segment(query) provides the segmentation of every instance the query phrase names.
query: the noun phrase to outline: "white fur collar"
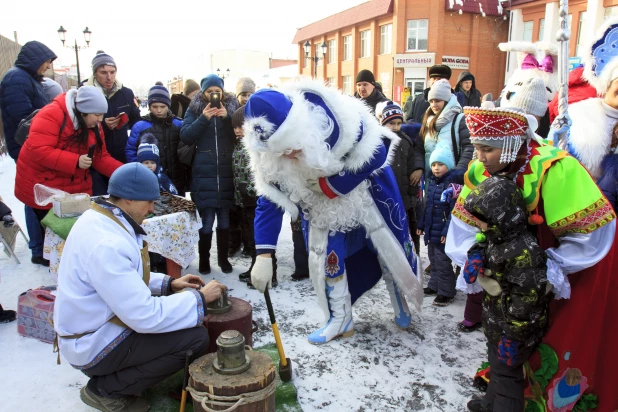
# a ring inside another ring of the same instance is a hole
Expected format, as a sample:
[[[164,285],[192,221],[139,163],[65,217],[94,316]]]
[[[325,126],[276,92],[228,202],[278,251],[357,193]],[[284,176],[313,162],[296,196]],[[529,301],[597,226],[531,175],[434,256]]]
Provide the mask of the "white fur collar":
[[[595,180],[600,176],[601,172],[600,166],[603,158],[610,150],[612,131],[614,125],[618,119],[610,116],[604,108],[602,99],[598,98],[592,98],[569,105],[569,113],[573,122],[571,127],[565,144],[560,145],[578,159],[588,170]]]
[[[77,94],[77,89],[71,89],[66,93],[65,100],[68,113],[73,124],[74,130],[79,130],[79,122],[76,116],[74,111],[75,107],[75,102]]]

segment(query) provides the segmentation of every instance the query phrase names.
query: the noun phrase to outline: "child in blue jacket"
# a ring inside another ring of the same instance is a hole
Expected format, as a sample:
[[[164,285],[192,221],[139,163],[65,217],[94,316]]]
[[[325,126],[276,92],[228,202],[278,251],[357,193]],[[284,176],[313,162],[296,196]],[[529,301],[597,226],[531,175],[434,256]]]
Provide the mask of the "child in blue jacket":
[[[137,161],[147,167],[157,175],[159,182],[160,191],[167,192],[173,195],[178,195],[178,190],[167,175],[163,172],[160,163],[159,151],[156,138],[150,133],[145,133],[141,139],[141,143],[138,148],[137,155]]]
[[[455,164],[452,152],[445,148],[436,148],[430,157],[431,173],[427,178],[426,201],[425,207],[420,219],[417,231],[418,235],[424,235],[424,241],[428,248],[429,259],[431,264],[430,279],[428,286],[424,289],[425,295],[437,295],[433,302],[434,306],[447,306],[453,299],[455,295],[456,276],[450,259],[445,253],[445,245],[451,213],[455,205],[457,196],[453,195],[454,185],[461,184],[461,172],[454,170]]]

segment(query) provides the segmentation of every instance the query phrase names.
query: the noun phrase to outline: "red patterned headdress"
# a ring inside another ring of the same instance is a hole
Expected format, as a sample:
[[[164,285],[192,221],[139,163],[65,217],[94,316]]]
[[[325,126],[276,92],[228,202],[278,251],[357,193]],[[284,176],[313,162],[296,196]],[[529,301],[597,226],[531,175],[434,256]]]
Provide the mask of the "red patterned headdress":
[[[480,144],[500,148],[502,148],[502,154],[500,158],[500,163],[509,163],[514,161],[519,150],[527,135],[528,121],[524,114],[516,111],[499,108],[487,108],[465,107],[464,112],[467,126],[469,130],[472,144]]]

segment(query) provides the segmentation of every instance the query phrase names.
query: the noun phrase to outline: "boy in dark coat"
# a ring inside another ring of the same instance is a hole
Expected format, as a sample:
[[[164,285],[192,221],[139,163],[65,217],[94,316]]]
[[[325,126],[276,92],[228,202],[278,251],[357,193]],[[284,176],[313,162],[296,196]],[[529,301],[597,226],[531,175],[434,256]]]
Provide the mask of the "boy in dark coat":
[[[457,84],[455,88],[455,92],[460,92],[463,96],[464,102],[463,107],[469,106],[476,107],[481,107],[481,99],[482,93],[476,88],[475,77],[468,71],[464,71],[459,75]]]
[[[438,294],[432,303],[436,306],[447,306],[453,299],[456,293],[455,287],[456,283],[456,278],[450,258],[445,253],[445,245],[451,214],[456,202],[457,197],[451,194],[450,198],[443,196],[448,188],[452,192],[451,184],[459,184],[461,180],[461,173],[454,169],[455,163],[452,152],[445,148],[439,147],[434,150],[430,158],[430,162],[432,174],[427,178],[426,201],[425,208],[418,226],[417,234],[424,235],[425,243],[428,247],[428,253],[431,267],[429,284],[424,290],[426,296]]]
[[[483,231],[477,238],[478,243],[469,250],[463,278],[469,283],[478,282],[485,290],[483,302],[483,328],[488,341],[491,377],[487,392],[483,399],[470,401],[468,408],[473,411],[522,411],[524,407],[524,396],[525,380],[522,366],[541,341],[547,330],[549,318],[548,310],[546,257],[535,236],[528,229],[527,208],[521,193],[513,181],[500,176],[492,176],[484,181],[466,197],[464,208],[479,220],[479,226]]]
[[[420,238],[417,234],[417,218],[415,210],[419,188],[418,179],[416,184],[412,184],[413,175],[418,170],[422,171],[424,167],[424,150],[419,150],[419,145],[415,145],[412,139],[407,134],[402,131],[403,117],[403,112],[401,107],[391,101],[387,101],[383,109],[379,110],[381,113],[381,124],[396,133],[401,139],[391,163],[391,167],[396,178],[399,189],[408,217],[409,228],[417,253],[420,253]],[[416,131],[418,136],[419,127]]]

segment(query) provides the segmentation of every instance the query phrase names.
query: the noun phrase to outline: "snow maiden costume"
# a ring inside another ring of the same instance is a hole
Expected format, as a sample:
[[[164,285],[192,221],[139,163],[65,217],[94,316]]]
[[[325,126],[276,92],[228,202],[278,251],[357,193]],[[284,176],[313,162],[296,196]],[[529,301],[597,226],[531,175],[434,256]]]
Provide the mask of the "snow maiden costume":
[[[300,213],[309,254],[309,270],[319,304],[325,315],[326,324],[308,337],[315,344],[325,343],[339,336],[351,336],[354,331],[351,306],[362,294],[373,287],[383,274],[390,295],[398,327],[407,327],[412,319],[404,296],[408,297],[419,311],[423,296],[422,284],[416,275],[422,272],[410,239],[406,214],[393,173],[388,163],[399,141],[399,136],[380,125],[363,103],[317,82],[297,82],[283,92],[266,89],[253,94],[245,107],[244,139],[250,158],[259,200],[255,220],[255,238],[258,257],[252,273],[252,283],[262,292],[270,278],[271,260],[259,254],[271,253],[275,250],[284,212],[288,212],[294,221]]]
[[[618,368],[618,355],[614,348],[618,333],[611,325],[618,310],[617,296],[618,272],[612,269],[612,254],[607,255],[613,244],[616,228],[616,214],[585,169],[563,150],[547,145],[531,131],[536,125],[532,116],[505,109],[488,109],[464,108],[473,144],[504,148],[501,160],[505,167],[501,174],[513,179],[523,194],[530,217],[528,221],[536,227],[539,244],[547,253],[547,277],[552,286],[553,300],[550,305],[550,327],[543,341],[550,349],[550,356],[543,356],[542,363],[543,369],[538,369],[539,360],[535,356],[530,360],[534,370],[542,371],[541,376],[534,375],[528,402],[536,402],[544,408],[545,402],[541,397],[548,398],[547,407],[550,411],[567,411],[561,407],[578,401],[589,402],[591,393],[598,396],[600,411],[615,410],[618,406],[615,394],[615,372]],[[465,184],[454,210],[447,237],[446,252],[458,265],[465,265],[468,250],[475,242],[475,236],[478,231],[473,217],[463,207],[465,199],[479,184],[490,176],[479,160],[472,162],[464,178]],[[581,397],[586,388],[588,397]]]

